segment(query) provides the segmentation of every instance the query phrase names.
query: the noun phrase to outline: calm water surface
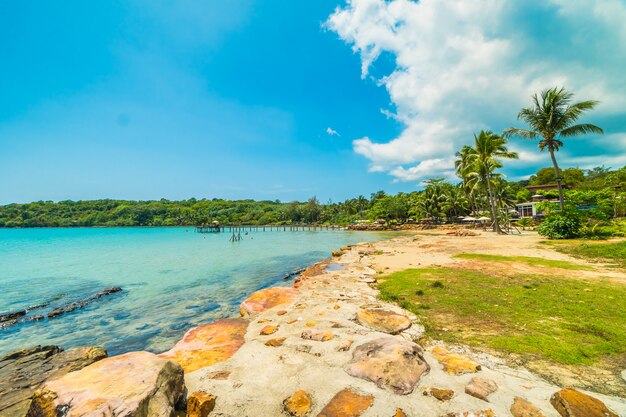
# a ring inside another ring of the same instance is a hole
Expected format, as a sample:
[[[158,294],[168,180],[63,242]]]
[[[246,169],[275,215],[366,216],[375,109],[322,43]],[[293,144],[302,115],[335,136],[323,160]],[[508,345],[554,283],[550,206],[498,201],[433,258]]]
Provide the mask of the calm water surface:
[[[385,235],[378,233],[334,231],[300,232],[251,232],[240,242],[230,243],[228,234],[197,234],[187,228],[109,228],[105,229],[0,229],[0,313],[14,311],[42,303],[50,303],[47,307],[31,311],[29,315],[46,314],[54,308],[87,298],[109,287],[120,286],[124,291],[94,301],[82,309],[51,319],[23,323],[0,331],[0,353],[34,344],[56,344],[68,347],[87,344],[104,346],[113,354],[142,349],[158,352],[167,350],[191,327],[223,317],[237,315],[239,303],[254,291],[265,287],[284,284],[282,276],[286,273],[329,256],[331,250],[346,244],[382,239]]]

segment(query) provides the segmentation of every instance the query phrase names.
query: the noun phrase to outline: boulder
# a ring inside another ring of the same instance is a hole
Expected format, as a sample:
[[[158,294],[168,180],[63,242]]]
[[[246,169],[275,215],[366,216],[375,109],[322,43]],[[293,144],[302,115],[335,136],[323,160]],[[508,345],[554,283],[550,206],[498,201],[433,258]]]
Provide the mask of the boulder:
[[[46,380],[58,378],[70,372],[76,371],[106,357],[106,350],[98,347],[78,347],[66,350],[56,346],[37,346],[26,349],[22,349],[0,356],[0,417],[21,417],[25,416],[30,405],[31,399],[36,390],[40,388]]]
[[[198,391],[193,393],[188,397],[187,402],[187,417],[207,417],[215,407],[216,398],[202,391]]]
[[[474,373],[481,369],[480,364],[468,358],[452,352],[450,352],[442,347],[436,346],[431,350],[431,354],[441,363],[445,372],[458,375],[468,373]]]
[[[412,323],[406,316],[395,313],[391,311],[380,309],[359,309],[356,315],[356,318],[359,323],[372,329],[378,331],[391,334],[397,334],[404,330],[408,329]]]
[[[514,417],[545,417],[541,410],[525,399],[520,397],[515,397],[510,409],[511,413]]]
[[[87,417],[115,416],[134,417],[171,417],[174,413],[174,406],[182,397],[184,390],[184,378],[182,368],[175,362],[163,359],[149,352],[131,352],[126,354],[101,360],[86,367],[55,380],[46,382],[41,390],[35,392],[27,417]]]
[[[552,395],[550,402],[562,417],[618,417],[618,415],[607,408],[603,402],[593,397],[571,388],[565,388]]]
[[[350,389],[344,389],[336,394],[322,410],[317,417],[358,417],[374,403],[374,397],[370,395],[362,395],[357,393]]]
[[[256,291],[240,304],[240,314],[244,317],[252,316],[282,304],[291,303],[299,293],[297,289],[290,287],[272,287]]]
[[[492,380],[480,377],[473,377],[465,387],[465,393],[488,402],[488,396],[494,392],[497,391],[498,387],[496,383]]]
[[[186,374],[228,359],[244,344],[248,321],[240,318],[218,320],[212,323],[196,327],[188,331],[183,338],[170,350],[159,355],[161,358],[173,360],[181,365]]]
[[[381,388],[387,388],[395,393],[404,395],[411,393],[423,374],[428,372],[430,368],[423,357],[422,350],[417,344],[397,338],[387,336],[370,341],[354,348],[353,357],[346,367],[346,372],[352,376],[372,381]]]
[[[308,415],[311,411],[313,405],[311,396],[306,392],[302,390],[297,391],[288,398],[284,400],[283,404],[285,412],[289,415],[295,417],[304,417]]]

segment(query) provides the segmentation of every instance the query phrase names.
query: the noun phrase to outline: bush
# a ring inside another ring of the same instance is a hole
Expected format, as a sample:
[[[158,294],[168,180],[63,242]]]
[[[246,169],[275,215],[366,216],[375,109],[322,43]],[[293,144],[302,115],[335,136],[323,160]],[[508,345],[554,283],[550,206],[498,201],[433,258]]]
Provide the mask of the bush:
[[[566,211],[562,212],[555,212],[547,216],[537,230],[541,235],[551,239],[570,239],[577,238],[582,236],[582,222],[579,214],[573,211]]]

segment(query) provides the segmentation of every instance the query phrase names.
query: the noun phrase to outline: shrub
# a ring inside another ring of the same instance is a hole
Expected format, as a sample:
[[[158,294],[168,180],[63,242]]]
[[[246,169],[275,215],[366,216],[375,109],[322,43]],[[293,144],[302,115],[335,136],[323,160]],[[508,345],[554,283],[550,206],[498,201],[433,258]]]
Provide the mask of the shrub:
[[[537,230],[541,235],[551,239],[568,239],[577,238],[582,236],[582,222],[579,214],[573,211],[567,210],[563,212],[554,212],[547,216]]]

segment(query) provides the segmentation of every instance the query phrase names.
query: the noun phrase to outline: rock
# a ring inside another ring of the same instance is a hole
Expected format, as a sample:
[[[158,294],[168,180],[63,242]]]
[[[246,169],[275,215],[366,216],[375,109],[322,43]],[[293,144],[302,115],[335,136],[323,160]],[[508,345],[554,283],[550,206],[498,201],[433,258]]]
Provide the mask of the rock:
[[[215,404],[216,398],[202,391],[198,391],[193,393],[188,397],[187,402],[187,417],[207,417],[211,411],[215,408]]]
[[[0,417],[22,417],[26,415],[34,392],[41,387],[46,380],[61,377],[67,373],[79,370],[107,356],[106,350],[98,347],[80,347],[69,349],[65,351],[59,346],[36,346],[26,349],[22,349],[0,356]]]
[[[510,409],[511,413],[514,417],[545,417],[541,410],[525,399],[520,397],[515,397]]]
[[[307,416],[310,412],[313,404],[311,396],[306,392],[302,390],[299,390],[283,401],[284,409],[288,415],[295,417],[303,417]]]
[[[174,360],[181,365],[186,373],[224,361],[229,358],[243,345],[247,327],[248,321],[238,318],[216,320],[212,323],[196,327],[188,331],[183,338],[170,350],[159,355],[161,358]]]
[[[447,414],[446,417],[496,417],[496,415],[494,411],[490,409],[487,409],[483,410],[468,411],[460,412],[455,412]]]
[[[284,342],[287,339],[284,337],[280,337],[282,338],[274,338],[266,341],[265,344],[267,346],[273,347],[277,347],[282,346]]]
[[[348,339],[339,343],[339,344],[337,347],[337,351],[348,351],[352,345],[353,343],[353,341],[349,339]]]
[[[401,408],[396,408],[396,413],[395,411],[394,417],[407,417],[407,416]]]
[[[465,388],[465,393],[488,402],[487,397],[498,389],[497,384],[493,381],[485,378],[479,377],[475,377],[470,380],[468,384]]]
[[[431,388],[423,391],[423,395],[426,396],[431,396],[441,401],[447,401],[454,397],[454,391],[450,389],[442,389],[433,387]]]
[[[279,305],[292,302],[299,293],[297,289],[289,287],[273,287],[260,290],[255,292],[240,304],[240,312],[243,317],[254,315],[272,308]]]
[[[281,316],[287,314],[287,310],[279,310],[276,314],[279,316]]]
[[[438,346],[436,346],[431,350],[431,354],[443,365],[443,370],[449,373],[458,375],[468,373],[474,373],[481,369],[480,364],[468,358],[452,352]]]
[[[26,417],[56,417],[60,415],[70,417],[120,416],[137,417],[169,417],[174,414],[174,406],[182,396],[184,389],[183,369],[175,362],[163,359],[149,352],[132,352],[119,356],[103,359],[84,368],[55,380],[46,382],[41,390],[36,392]]]
[[[562,417],[618,417],[618,415],[607,408],[603,402],[595,398],[571,388],[565,388],[552,395],[550,402]]]
[[[269,325],[264,327],[263,327],[260,332],[260,335],[269,335],[274,333],[278,330],[278,326],[273,325]]]
[[[370,395],[361,395],[349,389],[344,389],[336,394],[322,410],[317,417],[355,417],[359,416],[372,405],[374,401],[374,397]]]
[[[309,329],[311,330],[306,330],[301,333],[301,338],[309,340],[321,341],[323,342],[328,341],[334,338],[333,332],[314,329]]]
[[[331,253],[333,257],[339,257],[343,255],[345,253],[341,250],[333,250]]]
[[[430,368],[423,358],[422,350],[417,344],[397,338],[387,336],[366,343],[359,346],[354,350],[352,359],[346,367],[346,372],[352,376],[372,381],[381,388],[387,388],[398,394],[408,394],[412,392],[415,386],[423,374],[428,372]]]
[[[211,372],[206,375],[207,379],[220,380],[227,380],[231,373],[230,371],[213,371],[215,372]]]
[[[387,310],[379,309],[360,309],[356,315],[357,320],[360,324],[371,328],[375,330],[391,334],[397,334],[411,326],[411,321],[405,316]]]

